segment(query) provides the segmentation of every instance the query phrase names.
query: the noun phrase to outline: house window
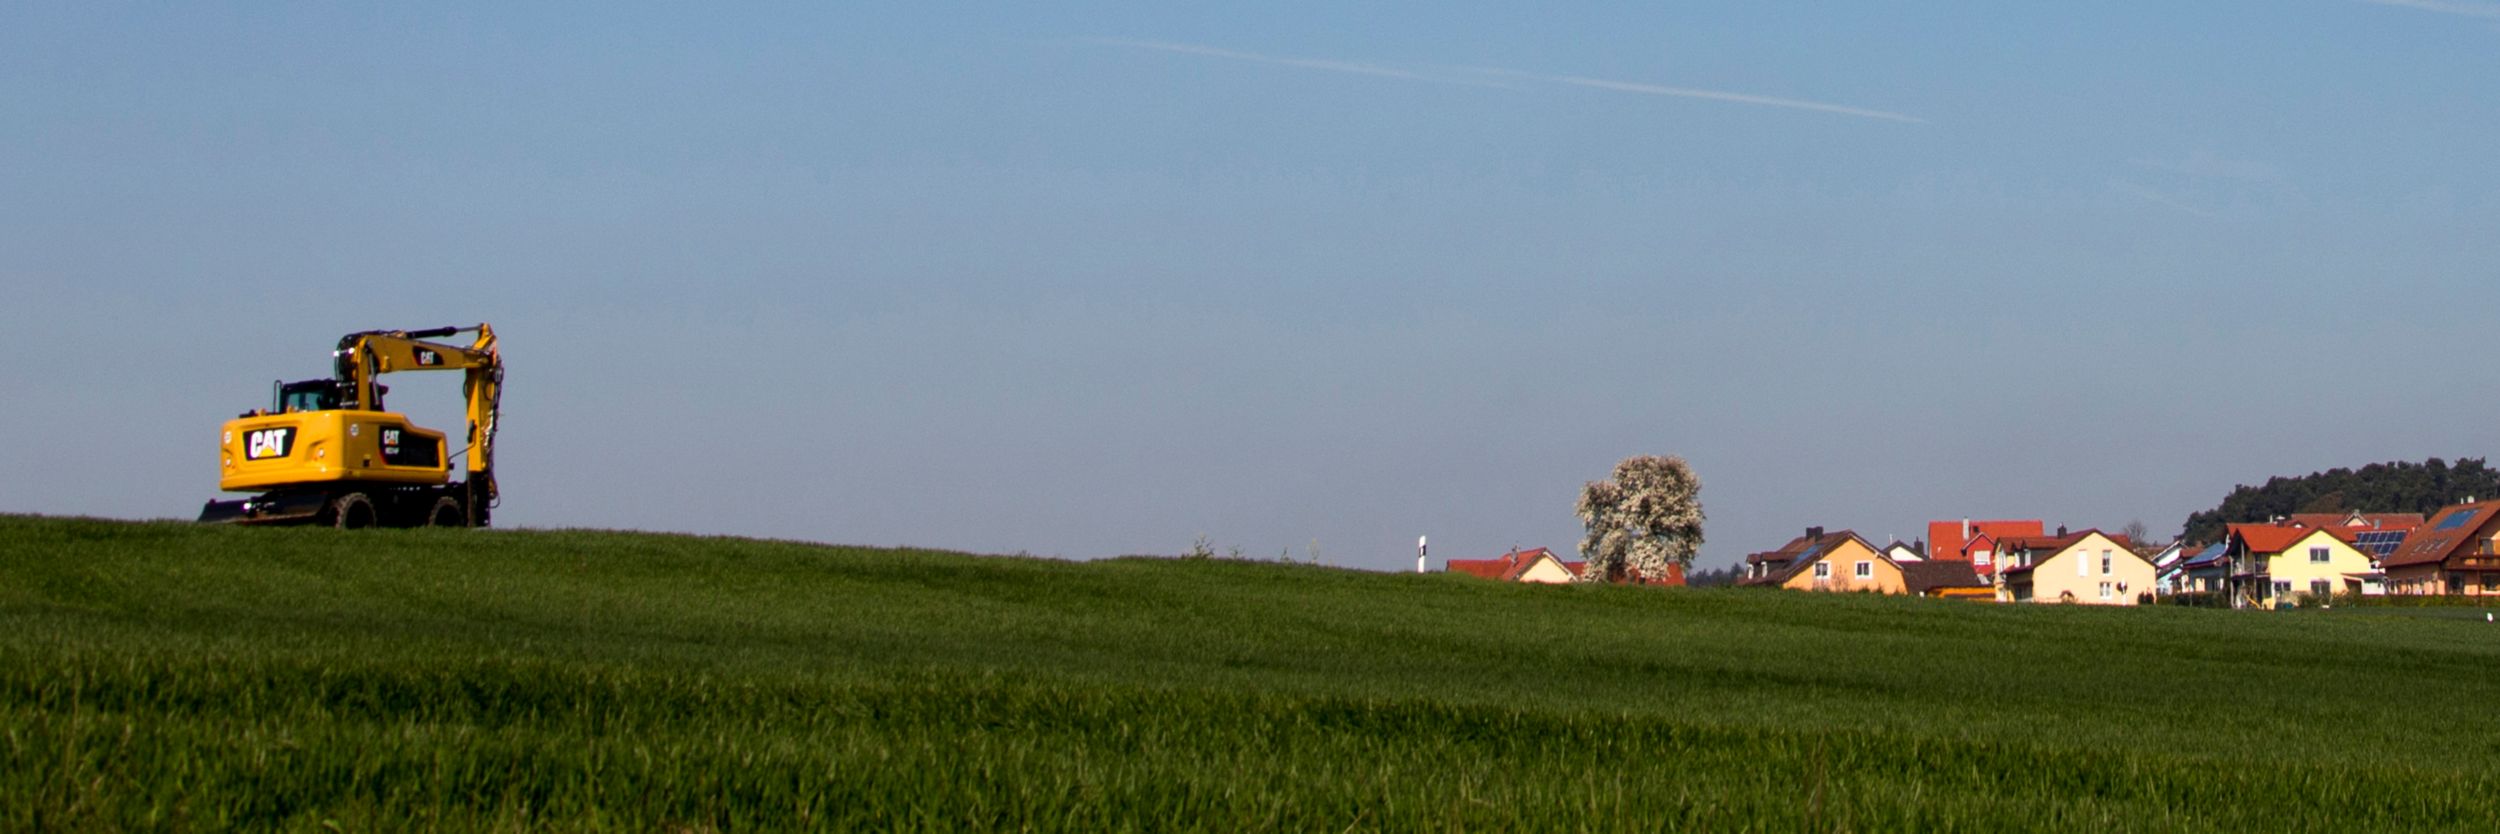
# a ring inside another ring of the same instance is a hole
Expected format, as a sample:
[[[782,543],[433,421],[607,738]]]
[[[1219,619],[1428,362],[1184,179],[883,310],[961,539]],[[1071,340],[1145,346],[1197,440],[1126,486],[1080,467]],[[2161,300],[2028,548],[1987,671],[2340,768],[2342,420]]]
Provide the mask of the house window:
[[[2112,583],[2106,582],[2101,582],[2098,587],[2099,597],[2102,600],[2109,600],[2113,598],[2113,588]]]
[[[2482,588],[2485,593],[2491,593],[2500,592],[2500,574],[2485,573],[2481,575],[2483,579]]]
[[[2290,593],[2291,587],[2291,583],[2287,580],[2278,580],[2273,583],[2273,590],[2276,597],[2286,596]]]
[[[1819,580],[1830,578],[1830,565],[1826,562],[1819,562],[1814,565],[1814,577]]]
[[[2325,597],[2331,595],[2331,585],[2330,581],[2322,579],[2312,580],[2310,584],[2310,594],[2314,597]]]
[[[2112,555],[2112,551],[2104,549],[2101,553],[2101,573],[2104,575],[2109,575],[2113,572]]]
[[[2309,561],[2313,564],[2325,564],[2330,562],[2329,548],[2323,547],[2314,547],[2309,550]]]
[[[2465,585],[2462,574],[2447,574],[2446,579],[2447,593],[2452,594],[2463,594]]]
[[[1872,578],[1872,562],[1862,560],[1855,563],[1855,578],[1862,579],[1868,579]]]
[[[1980,566],[1987,566],[1991,565],[1993,557],[1993,551],[1989,549],[1983,549],[1974,552],[1973,557],[1974,564]]]

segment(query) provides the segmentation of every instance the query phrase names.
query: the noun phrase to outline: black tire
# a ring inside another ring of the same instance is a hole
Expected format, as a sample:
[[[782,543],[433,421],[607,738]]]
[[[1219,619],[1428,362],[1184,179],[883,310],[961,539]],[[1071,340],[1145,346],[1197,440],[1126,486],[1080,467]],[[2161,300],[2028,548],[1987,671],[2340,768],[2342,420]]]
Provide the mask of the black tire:
[[[467,519],[457,498],[447,496],[437,498],[423,520],[426,526],[455,528],[467,526]]]
[[[329,514],[334,527],[342,530],[373,528],[378,523],[378,513],[372,501],[362,492],[351,492],[339,496],[331,502]]]

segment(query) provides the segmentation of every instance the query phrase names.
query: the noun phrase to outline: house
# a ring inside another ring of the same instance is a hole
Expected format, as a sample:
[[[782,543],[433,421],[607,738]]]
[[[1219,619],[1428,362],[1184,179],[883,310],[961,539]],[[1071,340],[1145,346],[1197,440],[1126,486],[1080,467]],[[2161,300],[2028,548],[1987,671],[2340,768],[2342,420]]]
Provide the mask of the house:
[[[1451,559],[1447,561],[1447,571],[1501,581],[1541,584],[1562,584],[1576,581],[1580,572],[1576,563],[1564,563],[1548,549],[1541,547],[1525,551],[1514,550],[1499,558],[1472,560]]]
[[[2381,559],[2387,593],[2404,595],[2442,594],[2461,595],[2500,595],[2500,555],[2495,555],[2494,536],[2500,534],[2500,501],[2484,501],[2451,506],[2435,514],[2425,525],[2415,528],[2391,554]]]
[[[1857,591],[1899,594],[1909,591],[1901,568],[1878,548],[1850,530],[1827,534],[1822,527],[1809,527],[1804,534],[1778,549],[1747,556],[1745,576],[1738,584],[1815,591]]]
[[[1966,518],[1960,521],[1930,521],[1927,548],[1928,559],[1936,561],[1954,560],[1970,563],[1979,576],[1992,581],[1998,569],[2001,540],[2011,537],[2038,537],[2044,535],[2045,527],[2041,520],[2001,520],[1973,521]]]
[[[2212,544],[2182,556],[2167,566],[2157,566],[2157,579],[2158,593],[2165,594],[2220,592],[2229,573],[2228,556],[2228,541]]]
[[[2353,533],[2353,545],[2365,555],[2382,562],[2398,548],[2409,534],[2424,524],[2424,518],[2418,513],[2365,513],[2354,511],[2344,514],[2293,514],[2285,520],[2290,525],[2308,527],[2341,527]],[[2379,576],[2364,576],[2362,594],[2375,595],[2383,592]]]
[[[1471,560],[1453,559],[1447,561],[1447,571],[1501,581],[1537,584],[1563,584],[1579,581],[1585,570],[1585,562],[1562,560],[1548,549],[1541,547],[1523,551],[1515,549],[1499,558]],[[1682,587],[1687,584],[1683,566],[1670,564],[1665,576],[1660,578],[1647,578],[1633,570],[1621,584],[1631,584]]]
[[[2188,547],[2183,539],[2176,540],[2157,550],[2150,550],[2140,543],[2136,549],[2138,553],[2143,554],[2154,564],[2156,571],[2156,584],[2166,591],[2168,587],[2161,585],[2163,577],[2175,574],[2174,568],[2189,555],[2195,553],[2198,549]]]
[[[1896,540],[1884,549],[1884,554],[1898,564],[1926,561],[1922,543],[1904,543]]]
[[[1999,558],[1996,584],[2000,600],[2014,602],[2050,602],[2111,605],[2134,605],[2151,598],[2155,587],[2155,570],[2151,562],[2133,551],[2127,537],[2090,530],[2068,535],[2062,527],[2057,536],[2008,537],[1996,543]]]
[[[1903,573],[1905,586],[1908,593],[1923,597],[1994,601],[1994,590],[1988,581],[1978,576],[1970,563],[1959,561],[1915,561],[1898,563]]]
[[[2226,548],[2231,569],[2227,583],[2235,607],[2274,607],[2306,597],[2323,598],[2340,592],[2361,593],[2365,577],[2378,571],[2372,559],[2355,546],[2353,528],[2337,525],[2314,527],[2291,526],[2288,522],[2282,525],[2238,524],[2227,525]]]

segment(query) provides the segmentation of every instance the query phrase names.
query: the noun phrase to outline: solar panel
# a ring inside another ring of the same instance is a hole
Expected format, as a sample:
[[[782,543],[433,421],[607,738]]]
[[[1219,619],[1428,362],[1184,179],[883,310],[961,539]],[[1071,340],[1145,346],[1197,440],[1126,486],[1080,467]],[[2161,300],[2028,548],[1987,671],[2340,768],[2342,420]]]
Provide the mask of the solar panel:
[[[2459,528],[2479,514],[2479,510],[2466,510],[2453,513],[2437,525],[2433,530],[2437,531],[2447,531]]]
[[[2373,556],[2384,557],[2394,552],[2401,544],[2406,535],[2404,531],[2371,531],[2359,533],[2356,537],[2356,543],[2361,550]]]

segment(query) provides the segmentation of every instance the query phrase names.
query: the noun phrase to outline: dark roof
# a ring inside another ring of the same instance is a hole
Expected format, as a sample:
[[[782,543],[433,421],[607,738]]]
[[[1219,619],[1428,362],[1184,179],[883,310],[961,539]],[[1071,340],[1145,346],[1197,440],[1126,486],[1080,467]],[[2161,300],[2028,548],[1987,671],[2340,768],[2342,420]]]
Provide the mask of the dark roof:
[[[2004,554],[2016,551],[2046,552],[2051,557],[2074,546],[2090,536],[2100,535],[2141,560],[2143,557],[2132,550],[2133,545],[2127,536],[2103,532],[2095,528],[2060,536],[2048,537],[2010,537],[1999,541],[1998,551],[2002,560]],[[2041,560],[2035,559],[2019,567],[2000,569],[2005,573],[2023,573],[2032,570]]]
[[[2500,505],[2500,500],[2453,506],[2442,510],[2425,524],[2414,529],[2399,547],[2383,560],[2383,566],[2392,567],[2443,562],[2475,541],[2491,527],[2496,514],[2491,511]]]
[[[1744,579],[1738,584],[1783,584],[1825,554],[1830,553],[1840,545],[1853,540],[1889,563],[1893,561],[1883,555],[1883,549],[1873,545],[1852,531],[1843,530],[1819,536],[1799,536],[1776,550],[1752,554],[1747,557],[1747,564],[1769,563],[1775,567],[1768,576],[1758,579]]]
[[[2178,565],[2190,569],[2206,567],[2221,563],[2224,559],[2228,550],[2228,542],[2224,541],[2215,543],[2206,547],[2195,555],[2181,561]]]
[[[1971,564],[1967,562],[1948,560],[1899,563],[1908,591],[1913,594],[1922,594],[1939,588],[1983,588],[1991,585],[1979,577]]]

